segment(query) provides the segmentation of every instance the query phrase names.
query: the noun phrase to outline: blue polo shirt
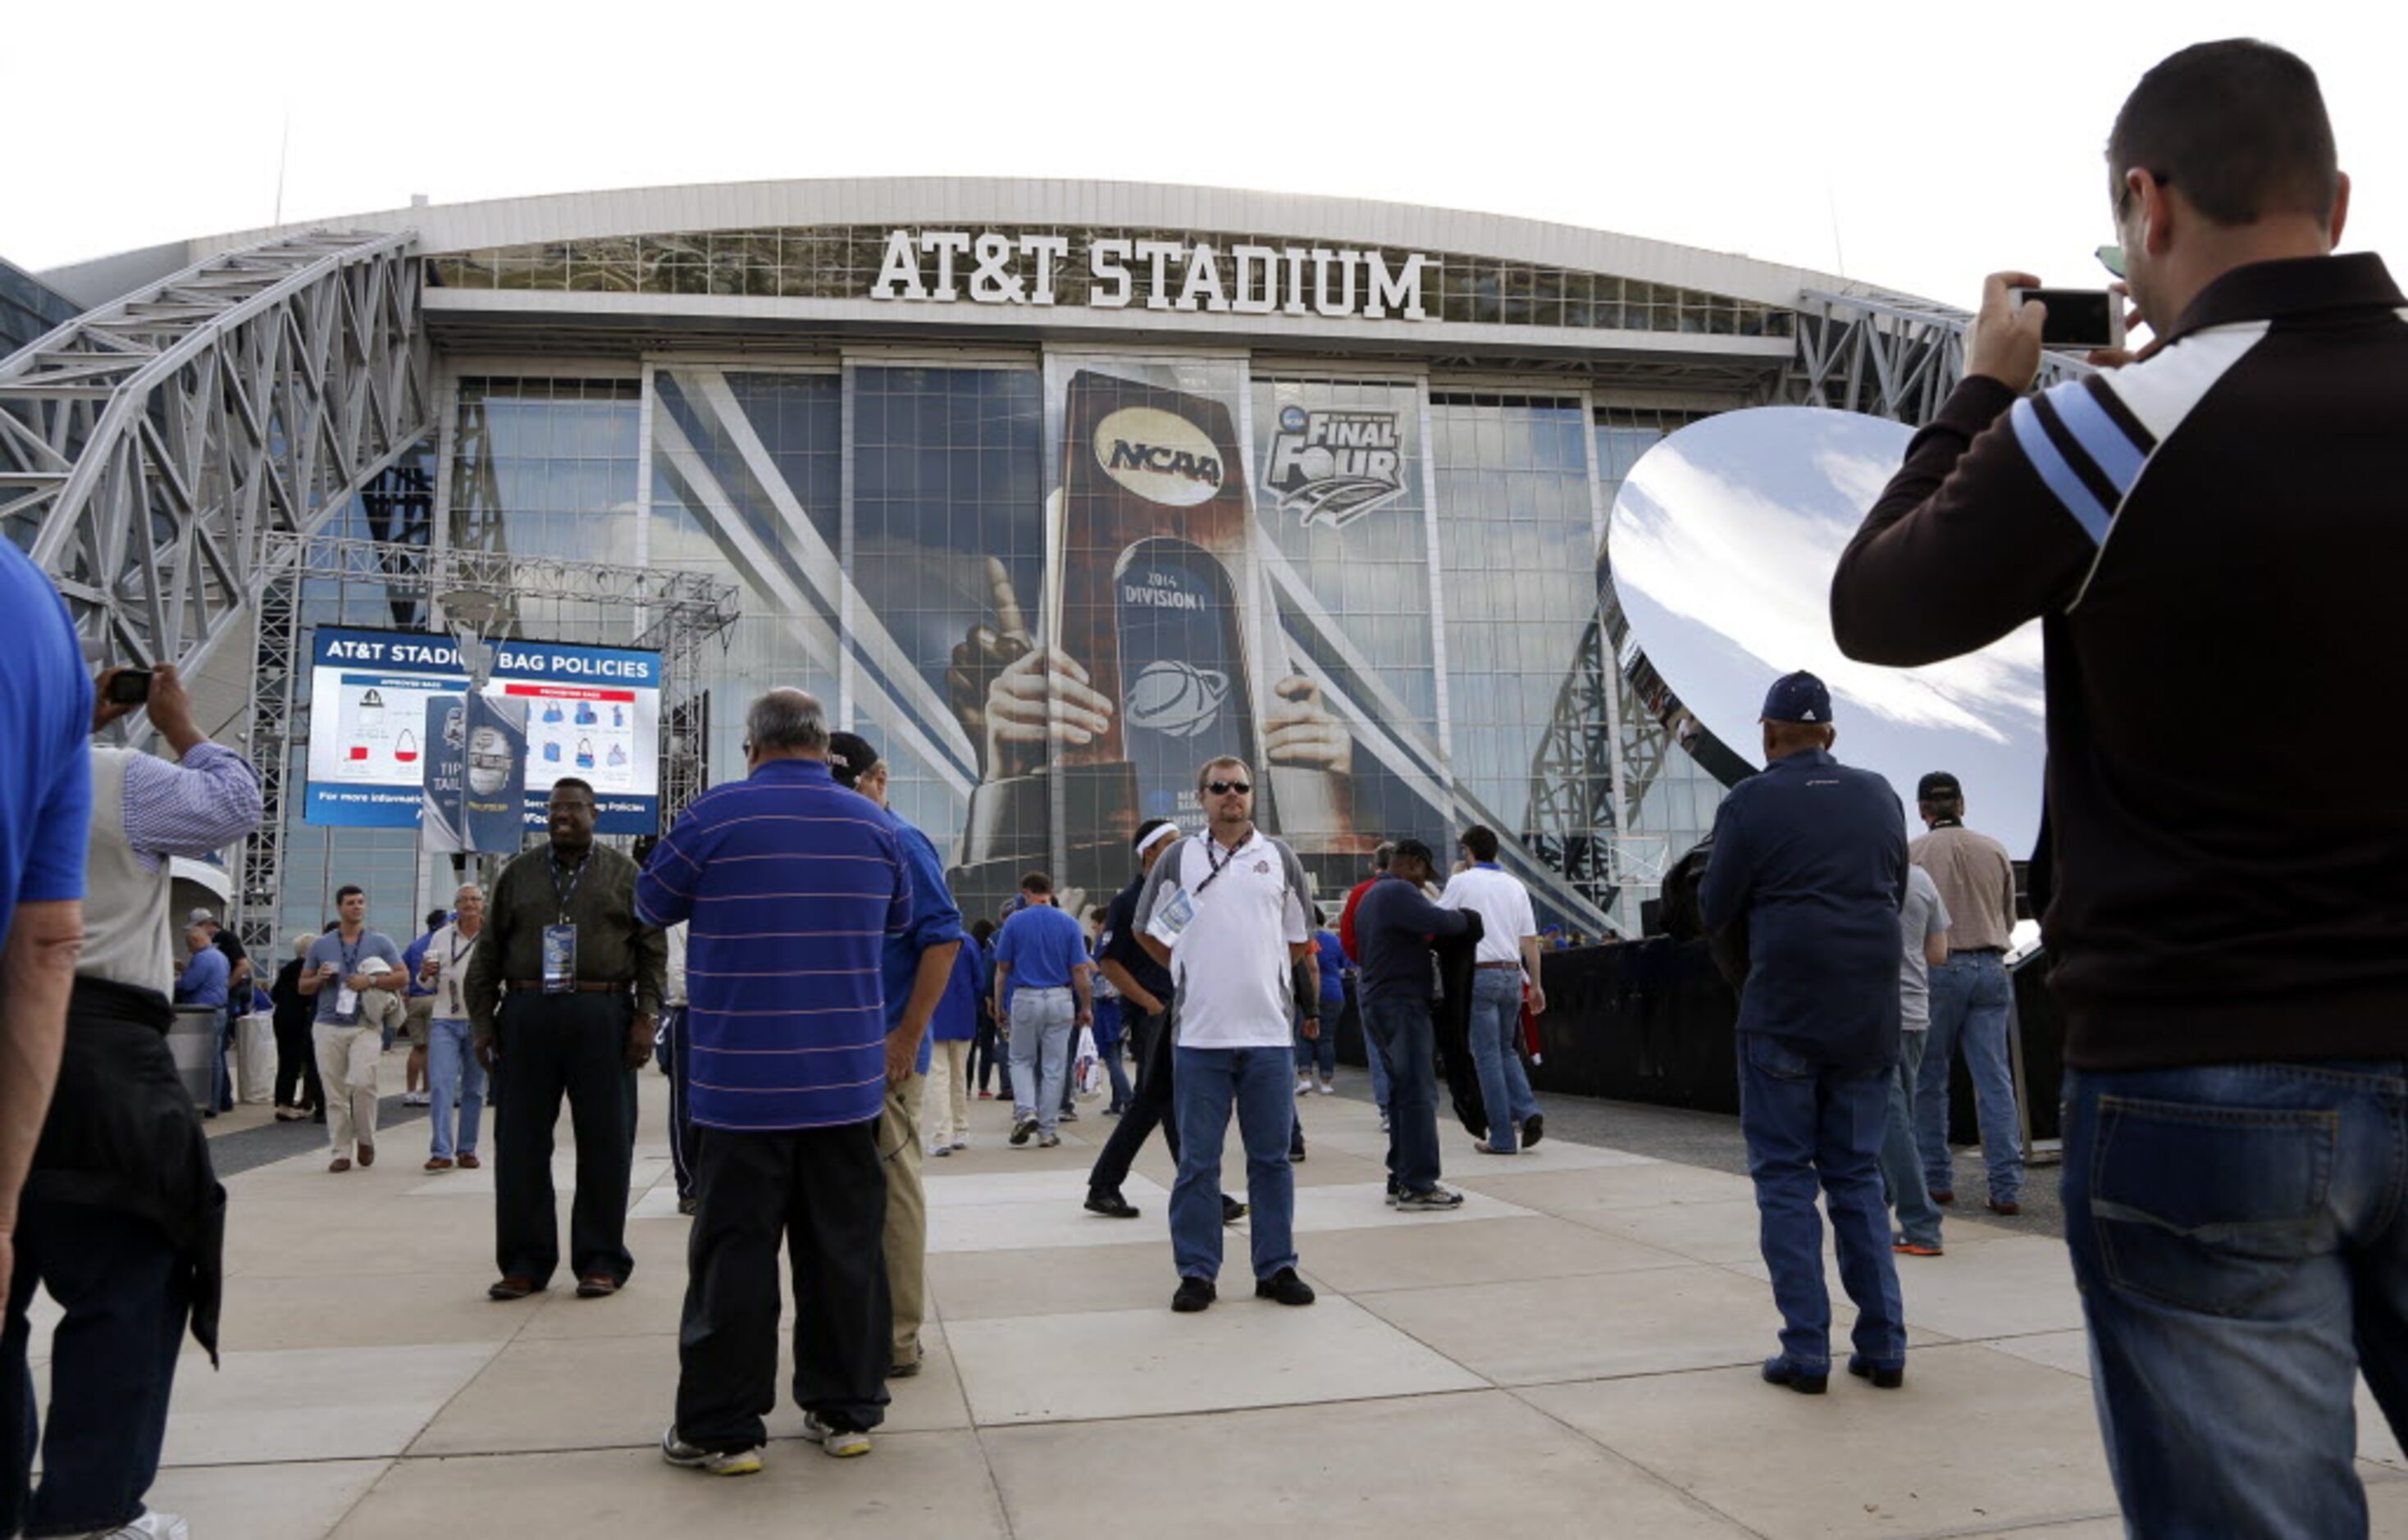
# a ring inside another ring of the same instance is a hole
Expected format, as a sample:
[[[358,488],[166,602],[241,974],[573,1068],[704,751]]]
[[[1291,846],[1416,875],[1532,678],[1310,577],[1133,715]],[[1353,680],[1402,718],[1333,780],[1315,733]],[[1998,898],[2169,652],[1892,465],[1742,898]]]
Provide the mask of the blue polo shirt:
[[[982,997],[981,977],[982,973],[982,949],[976,941],[966,936],[955,957],[954,965],[931,1022],[930,1038],[935,1041],[972,1042],[976,1037],[979,1003]]]
[[[780,1131],[853,1124],[877,1119],[883,1105],[886,1014],[882,964],[886,937],[906,932],[914,915],[910,863],[887,817],[866,798],[836,785],[824,762],[781,759],[766,763],[741,782],[713,788],[696,798],[656,848],[637,887],[637,914],[649,926],[688,922],[688,1062],[690,1116],[696,1124],[733,1131]]]
[[[1010,965],[1008,989],[1069,988],[1075,967],[1088,961],[1085,934],[1078,921],[1063,909],[1050,904],[1033,905],[1016,912],[1008,919],[997,937],[996,962]]]
[[[915,981],[921,955],[931,948],[964,939],[959,910],[945,883],[943,866],[930,840],[917,828],[890,810],[882,810],[906,859],[911,881],[911,914],[903,932],[886,936],[881,956],[887,1031],[899,1027]],[[933,1032],[923,1034],[918,1052],[916,1070],[924,1075],[931,1065]]]
[[[11,541],[0,536],[0,743],[7,747],[0,754],[0,937],[6,937],[16,905],[82,898],[92,794],[89,749],[93,692],[65,606],[51,584]]]
[[[1718,933],[1743,920],[1747,927],[1749,970],[1742,994],[1738,1030],[1766,1034],[1820,1062],[1842,1069],[1877,1068],[1897,1062],[1900,1026],[1899,928],[1908,862],[1901,802],[1887,782],[1876,774],[1841,764],[1826,750],[1807,750],[1780,759],[1730,791],[1716,813],[1712,857],[1698,896],[1706,928]]]
[[[231,965],[224,954],[212,946],[192,954],[175,984],[175,998],[178,1003],[222,1007],[227,1005]]]

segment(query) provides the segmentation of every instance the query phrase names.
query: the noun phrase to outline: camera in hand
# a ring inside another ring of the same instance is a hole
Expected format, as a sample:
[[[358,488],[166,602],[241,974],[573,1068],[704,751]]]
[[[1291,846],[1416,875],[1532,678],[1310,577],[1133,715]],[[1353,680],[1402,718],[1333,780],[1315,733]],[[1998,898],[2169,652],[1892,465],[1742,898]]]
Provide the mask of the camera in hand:
[[[137,706],[148,702],[153,676],[150,670],[122,668],[113,672],[108,684],[107,698],[112,704]]]
[[[2008,292],[2018,305],[2035,299],[2046,307],[2042,341],[2044,348],[2077,349],[2119,349],[2125,345],[2124,315],[2119,297],[2110,291],[2037,287],[2014,287]]]

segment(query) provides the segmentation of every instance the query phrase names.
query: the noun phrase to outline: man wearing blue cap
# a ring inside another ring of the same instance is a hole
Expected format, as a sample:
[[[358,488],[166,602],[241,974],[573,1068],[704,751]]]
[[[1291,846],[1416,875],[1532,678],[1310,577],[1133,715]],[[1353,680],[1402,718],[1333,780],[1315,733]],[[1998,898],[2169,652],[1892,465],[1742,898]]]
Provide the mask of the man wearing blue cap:
[[[1880,776],[1840,764],[1829,751],[1836,736],[1827,687],[1803,671],[1775,681],[1761,711],[1766,771],[1734,789],[1716,813],[1711,862],[1698,894],[1705,927],[1719,933],[1745,923],[1747,965],[1738,1022],[1742,1127],[1760,1214],[1760,1244],[1784,1320],[1781,1353],[1764,1362],[1763,1378],[1807,1395],[1828,1389],[1830,1314],[1814,1194],[1820,1185],[1836,1236],[1842,1282],[1858,1311],[1848,1371],[1887,1390],[1903,1384],[1905,1333],[1879,1163],[1891,1079],[1899,1052],[1899,927],[1909,866],[1901,805]]]

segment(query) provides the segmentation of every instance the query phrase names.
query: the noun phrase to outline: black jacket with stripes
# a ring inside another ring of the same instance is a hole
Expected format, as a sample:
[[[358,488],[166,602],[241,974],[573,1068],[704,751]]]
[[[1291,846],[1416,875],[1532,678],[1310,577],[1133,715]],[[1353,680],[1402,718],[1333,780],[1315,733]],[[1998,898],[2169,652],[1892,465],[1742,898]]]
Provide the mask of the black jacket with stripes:
[[[1909,667],[1964,654],[2041,616],[2046,647],[2048,902],[2042,920],[2068,1026],[2067,1062],[2095,1069],[2408,1054],[2408,799],[2381,778],[2408,760],[2408,645],[2397,620],[2408,582],[2408,306],[2378,257],[2369,254],[2251,264],[2214,279],[2143,361],[2022,398],[1991,378],[1969,378],[1911,444],[1907,459],[1842,558],[1830,594],[1835,637],[1851,658]]]

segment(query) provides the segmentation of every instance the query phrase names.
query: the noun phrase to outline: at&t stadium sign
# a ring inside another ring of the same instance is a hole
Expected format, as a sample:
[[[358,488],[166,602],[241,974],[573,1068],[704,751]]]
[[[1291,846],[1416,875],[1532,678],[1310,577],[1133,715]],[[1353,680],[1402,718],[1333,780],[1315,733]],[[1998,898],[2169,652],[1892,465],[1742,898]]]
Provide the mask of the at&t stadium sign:
[[[1224,252],[1211,245],[1134,238],[1099,238],[1078,250],[1067,235],[899,229],[890,232],[870,299],[1050,307],[1056,304],[1057,280],[1066,272],[1084,270],[1088,307],[1245,314],[1424,321],[1423,282],[1432,259],[1422,253],[1391,254],[1373,249],[1236,244]]]

